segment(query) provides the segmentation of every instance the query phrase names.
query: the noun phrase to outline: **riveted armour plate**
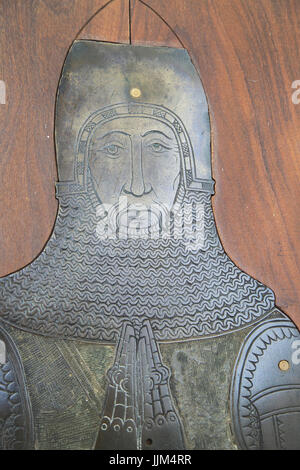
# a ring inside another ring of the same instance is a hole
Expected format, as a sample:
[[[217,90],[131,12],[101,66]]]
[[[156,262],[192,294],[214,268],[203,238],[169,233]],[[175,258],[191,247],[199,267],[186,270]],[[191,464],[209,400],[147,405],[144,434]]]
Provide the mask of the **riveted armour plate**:
[[[300,333],[293,323],[288,320],[277,320],[265,322],[248,335],[241,349],[233,377],[231,396],[231,405],[234,427],[241,449],[258,450],[262,449],[273,450],[299,449],[300,411],[299,361],[296,352],[300,345]],[[280,364],[286,364],[285,368],[281,371]]]

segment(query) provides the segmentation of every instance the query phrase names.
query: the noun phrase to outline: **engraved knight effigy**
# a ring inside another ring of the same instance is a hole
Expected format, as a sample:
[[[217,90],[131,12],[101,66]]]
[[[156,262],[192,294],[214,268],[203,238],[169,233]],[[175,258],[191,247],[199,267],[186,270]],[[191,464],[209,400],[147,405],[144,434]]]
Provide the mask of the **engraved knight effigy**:
[[[58,90],[56,112],[56,145],[59,180],[56,187],[59,209],[53,233],[43,251],[30,265],[0,280],[0,339],[7,348],[7,355],[0,369],[0,448],[75,449],[298,449],[300,424],[300,368],[291,357],[300,337],[297,327],[276,307],[273,291],[239,269],[227,256],[218,237],[211,205],[214,183],[211,172],[210,124],[206,97],[199,77],[186,50],[181,49],[124,45],[82,40],[74,42],[65,61]]]

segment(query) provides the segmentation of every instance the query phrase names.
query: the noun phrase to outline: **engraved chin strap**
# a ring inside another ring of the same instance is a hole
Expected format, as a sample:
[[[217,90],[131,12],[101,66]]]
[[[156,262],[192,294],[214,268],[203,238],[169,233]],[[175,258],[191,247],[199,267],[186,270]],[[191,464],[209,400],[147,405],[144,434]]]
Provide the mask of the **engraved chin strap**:
[[[170,373],[168,368],[162,364],[161,356],[148,320],[146,320],[138,332],[130,322],[124,322],[118,345],[114,364],[108,373],[109,383],[98,436],[95,449],[121,450],[130,449],[184,449],[183,438],[180,422],[172,402],[171,393],[169,386]]]

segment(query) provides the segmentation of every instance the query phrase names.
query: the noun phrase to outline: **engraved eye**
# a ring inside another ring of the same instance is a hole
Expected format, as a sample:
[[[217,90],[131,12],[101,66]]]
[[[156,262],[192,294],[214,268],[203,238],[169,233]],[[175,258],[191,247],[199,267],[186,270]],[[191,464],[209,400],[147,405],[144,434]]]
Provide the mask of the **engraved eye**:
[[[105,154],[111,158],[116,158],[120,156],[120,150],[124,148],[122,145],[115,143],[109,143],[101,148],[100,151],[105,153]]]
[[[171,148],[159,142],[153,142],[147,146],[148,149],[154,153],[158,154],[170,149]]]

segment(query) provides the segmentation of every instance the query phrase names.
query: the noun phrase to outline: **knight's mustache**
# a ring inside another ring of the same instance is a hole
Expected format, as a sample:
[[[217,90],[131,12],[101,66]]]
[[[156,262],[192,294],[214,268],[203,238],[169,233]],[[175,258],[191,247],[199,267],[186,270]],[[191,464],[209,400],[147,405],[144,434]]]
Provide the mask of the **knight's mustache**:
[[[127,225],[132,220],[139,220],[140,223],[145,226],[150,226],[154,224],[158,224],[162,220],[163,216],[163,212],[161,207],[159,204],[153,205],[149,208],[146,206],[136,204],[132,204],[126,207],[128,208],[123,208],[117,212],[116,216],[117,224],[118,225],[122,226],[123,224]]]
[[[101,211],[104,217],[103,221],[106,220],[113,232],[120,230],[129,230],[128,235],[134,235],[136,231],[142,235],[146,229],[147,234],[149,230],[153,231],[160,230],[165,225],[167,217],[168,211],[166,207],[159,203],[151,200],[151,204],[147,205],[141,202],[141,200],[130,199],[129,201],[127,197],[120,197],[118,201],[114,204],[109,206],[105,204],[105,208]],[[98,215],[100,215],[100,211],[97,209]]]
[[[115,216],[118,220],[122,220],[123,217],[127,216],[139,218],[137,217],[146,217],[146,215],[156,218],[160,218],[164,216],[167,212],[166,208],[161,204],[157,202],[154,203],[153,201],[148,205],[144,203],[133,201],[126,201],[126,203],[123,202],[114,204],[108,214],[108,216]]]
[[[136,205],[141,204],[144,206],[149,207],[149,209],[152,204],[159,204],[155,193],[152,187],[150,191],[144,193],[140,196],[137,196],[131,193],[126,191],[123,186],[123,188],[120,194],[120,199],[126,199],[128,205]]]

